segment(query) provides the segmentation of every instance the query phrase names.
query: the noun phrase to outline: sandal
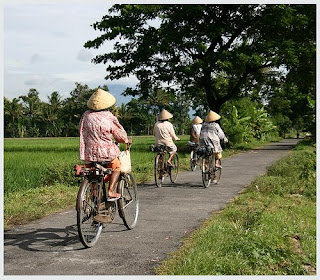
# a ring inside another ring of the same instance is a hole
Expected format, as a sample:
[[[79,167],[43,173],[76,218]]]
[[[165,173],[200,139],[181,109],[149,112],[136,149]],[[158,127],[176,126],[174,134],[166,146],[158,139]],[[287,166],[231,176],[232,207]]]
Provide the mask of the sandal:
[[[110,197],[110,196],[107,197],[107,201],[114,201],[118,200],[121,196],[120,194],[116,193],[115,192],[115,196]]]

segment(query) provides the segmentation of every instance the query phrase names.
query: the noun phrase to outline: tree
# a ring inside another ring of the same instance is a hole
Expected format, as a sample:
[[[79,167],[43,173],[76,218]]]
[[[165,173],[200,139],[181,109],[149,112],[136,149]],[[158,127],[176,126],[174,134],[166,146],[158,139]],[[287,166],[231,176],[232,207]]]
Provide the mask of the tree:
[[[64,117],[64,127],[63,132],[64,136],[78,136],[79,132],[78,131],[78,127],[82,114],[88,109],[87,102],[93,93],[99,88],[106,90],[109,88],[105,85],[101,87],[90,89],[88,85],[83,85],[80,83],[76,83],[75,89],[70,92],[71,97],[67,98],[63,103],[63,108],[62,113]]]
[[[103,63],[108,64],[106,78],[113,80],[127,76],[131,74],[136,75],[139,81],[136,89],[127,88],[126,94],[141,95],[145,98],[150,95],[150,89],[159,88],[165,85],[179,87],[181,92],[189,95],[192,100],[200,99],[202,104],[207,104],[209,108],[218,112],[223,104],[228,100],[252,94],[254,88],[261,87],[268,75],[277,73],[277,71],[264,71],[268,69],[276,70],[280,67],[286,67],[287,71],[298,74],[305,68],[309,69],[308,62],[304,62],[302,67],[302,58],[313,60],[315,51],[315,5],[207,5],[113,5],[108,14],[103,17],[101,21],[93,24],[94,29],[99,30],[104,33],[95,39],[85,43],[85,48],[100,48],[105,41],[117,39],[112,52],[98,55],[92,60],[96,63]],[[297,65],[296,60],[301,62]]]
[[[36,89],[32,88],[32,90],[31,88],[26,96],[24,95],[18,97],[23,101],[22,106],[23,104],[23,110],[25,118],[24,119],[24,124],[26,128],[27,135],[31,137],[36,137],[40,136],[40,127],[39,129],[40,123],[40,115],[42,103],[39,97],[39,93]]]
[[[23,110],[22,104],[18,102],[20,102],[19,98],[15,98],[11,101],[5,97],[4,98],[4,129],[5,131],[4,136],[7,137],[23,137],[24,134],[26,129],[24,128],[22,124]]]
[[[151,114],[149,114],[148,107],[144,100],[140,100],[138,99],[132,98],[130,102],[127,103],[126,108],[126,115],[129,112],[130,119],[125,122],[121,122],[126,130],[130,129],[130,133],[139,135],[144,134],[149,134],[150,128],[150,119],[154,120]]]
[[[61,116],[62,101],[61,97],[57,91],[51,93],[51,94],[48,98],[49,103],[44,103],[41,107],[41,114],[42,124],[44,127],[45,132],[44,133],[45,136],[51,136],[56,137],[60,135],[62,131],[63,124]]]

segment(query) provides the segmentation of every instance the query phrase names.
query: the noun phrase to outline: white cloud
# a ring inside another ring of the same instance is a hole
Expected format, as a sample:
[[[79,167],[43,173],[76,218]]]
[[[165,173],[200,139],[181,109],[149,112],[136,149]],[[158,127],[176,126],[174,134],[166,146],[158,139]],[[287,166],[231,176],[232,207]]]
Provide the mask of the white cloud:
[[[78,60],[86,62],[91,61],[91,60],[93,57],[92,53],[89,51],[85,49],[83,49],[79,51],[77,58]]]
[[[39,75],[32,75],[31,77],[27,79],[24,83],[25,85],[32,86],[41,85],[43,82],[43,78]]]
[[[75,87],[75,82],[87,84],[91,87],[107,84],[112,85],[118,100],[123,89],[128,86],[133,86],[137,83],[134,77],[127,78],[116,81],[107,81],[103,78],[106,76],[106,65],[90,63],[91,59],[99,53],[107,52],[112,49],[113,44],[109,42],[103,44],[103,50],[84,49],[84,43],[99,36],[100,32],[93,29],[90,25],[101,20],[113,3],[97,2],[80,2],[73,3],[68,2],[45,4],[26,4],[22,2],[18,5],[7,3],[4,7],[4,87],[5,97],[14,98],[27,93],[31,87],[36,88],[43,100],[54,91],[58,91],[62,95],[66,97]]]
[[[35,54],[33,55],[32,55],[30,59],[30,63],[33,64],[41,61],[42,59],[40,55],[39,54]]]
[[[56,79],[60,79],[67,80],[74,82],[86,82],[103,78],[102,76],[97,73],[92,71],[84,71],[82,72],[68,72],[55,74],[52,76]]]

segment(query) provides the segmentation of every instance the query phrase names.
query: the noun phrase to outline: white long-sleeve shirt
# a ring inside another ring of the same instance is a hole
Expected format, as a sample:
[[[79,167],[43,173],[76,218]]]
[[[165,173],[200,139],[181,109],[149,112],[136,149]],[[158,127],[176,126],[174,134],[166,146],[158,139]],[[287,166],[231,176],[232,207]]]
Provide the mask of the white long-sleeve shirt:
[[[177,140],[179,139],[176,135],[172,124],[168,121],[159,121],[155,124],[154,129],[154,133],[156,145],[160,145],[163,144],[168,146],[172,146],[174,144],[173,140]]]

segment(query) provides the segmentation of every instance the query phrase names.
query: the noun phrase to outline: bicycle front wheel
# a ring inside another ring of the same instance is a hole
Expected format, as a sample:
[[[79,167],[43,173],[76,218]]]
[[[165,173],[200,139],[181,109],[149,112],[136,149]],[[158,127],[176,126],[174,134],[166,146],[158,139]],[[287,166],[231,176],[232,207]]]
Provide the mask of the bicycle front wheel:
[[[211,157],[206,156],[202,158],[202,179],[203,185],[205,188],[209,187],[209,186],[211,182],[211,176],[210,172],[211,162]]]
[[[154,174],[155,182],[157,186],[158,187],[162,187],[162,184],[164,180],[164,172],[163,168],[164,164],[164,159],[165,161],[164,155],[159,154],[155,156],[154,170]]]
[[[118,188],[117,192],[121,194],[121,198],[118,201],[118,206],[119,214],[123,221],[125,225],[128,229],[133,229],[136,225],[138,217],[139,207],[139,203],[137,193],[137,186],[133,176],[130,172],[122,175],[117,187]]]
[[[97,213],[97,199],[98,181],[89,181],[88,179],[84,179],[82,183],[78,192],[76,208],[77,212],[77,225],[79,237],[83,245],[88,248],[94,246],[97,242],[100,235],[103,227],[102,223],[97,222],[92,219]]]
[[[213,178],[213,182],[214,184],[218,184],[219,180],[220,182],[221,174],[221,170],[222,172],[221,168],[214,167]],[[221,159],[217,160],[219,161],[219,165],[221,166]]]
[[[173,157],[171,163],[172,161],[172,167],[168,167],[171,169],[169,169],[169,173],[170,179],[172,183],[175,183],[177,179],[179,170],[179,158],[177,152]]]

